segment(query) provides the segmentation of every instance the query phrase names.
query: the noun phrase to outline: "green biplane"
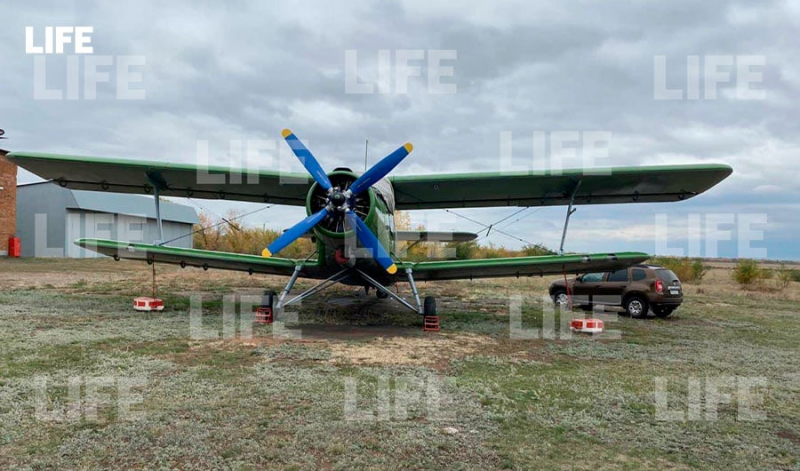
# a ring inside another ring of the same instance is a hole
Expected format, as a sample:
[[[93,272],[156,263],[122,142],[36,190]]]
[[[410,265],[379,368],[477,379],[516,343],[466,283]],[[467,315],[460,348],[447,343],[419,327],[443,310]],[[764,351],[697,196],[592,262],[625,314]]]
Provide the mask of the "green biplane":
[[[709,189],[733,173],[730,167],[720,164],[607,168],[550,172],[449,174],[387,177],[414,148],[407,142],[362,174],[343,167],[328,173],[291,130],[283,130],[283,137],[310,175],[266,171],[251,172],[225,168],[12,151],[7,157],[32,173],[67,188],[111,192],[153,194],[160,228],[159,196],[168,196],[233,200],[306,207],[308,217],[286,231],[262,251],[262,256],[171,247],[164,243],[146,244],[114,240],[78,239],[76,245],[119,259],[140,259],[155,262],[286,276],[290,278],[275,306],[276,310],[301,301],[335,283],[373,287],[380,298],[390,297],[419,314],[435,315],[435,299],[428,297],[422,303],[415,281],[531,276],[613,270],[645,261],[650,255],[639,252],[576,254],[564,255],[563,244],[573,205],[684,201]],[[520,207],[568,205],[559,255],[473,260],[436,260],[416,262],[402,261],[395,255],[398,240],[465,241],[477,238],[477,234],[459,233],[395,231],[393,215],[396,210],[514,206]],[[311,235],[316,241],[316,259],[298,260],[274,257],[297,238]],[[286,299],[299,277],[321,280],[318,285],[292,298]],[[392,292],[388,286],[408,281],[414,298],[411,302]]]

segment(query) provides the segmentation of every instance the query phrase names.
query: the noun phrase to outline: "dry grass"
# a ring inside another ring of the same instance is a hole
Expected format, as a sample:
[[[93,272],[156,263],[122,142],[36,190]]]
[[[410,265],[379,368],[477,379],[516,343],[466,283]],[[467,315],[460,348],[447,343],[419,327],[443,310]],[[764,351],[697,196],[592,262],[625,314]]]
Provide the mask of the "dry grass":
[[[42,469],[155,468],[186,469],[599,469],[797,469],[800,452],[800,351],[799,284],[793,281],[787,289],[742,291],[730,278],[730,267],[715,264],[700,285],[685,285],[687,301],[671,318],[640,320],[610,316],[607,327],[621,332],[618,341],[587,338],[516,340],[509,338],[509,296],[523,295],[523,327],[541,327],[543,312],[538,302],[552,278],[505,279],[421,284],[422,292],[438,296],[443,332],[423,335],[417,318],[388,301],[379,301],[352,287],[338,287],[298,309],[299,323],[287,325],[302,332],[302,340],[275,337],[276,327],[255,326],[252,337],[192,339],[188,313],[190,292],[204,295],[204,329],[223,333],[222,295],[255,293],[281,287],[285,279],[234,273],[158,267],[159,289],[169,308],[162,314],[136,314],[130,308],[130,297],[150,292],[150,268],[142,263],[101,260],[0,260],[0,468]],[[48,378],[48,408],[64,406],[69,378],[146,378],[137,420],[122,420],[111,406],[100,410],[104,421],[49,422],[36,419],[34,378]],[[687,411],[689,396],[687,381],[723,376],[764,378],[763,421],[740,421],[734,404],[720,406],[718,420],[658,421],[655,415],[655,377],[668,378],[670,410]],[[381,384],[388,384],[392,412],[401,383],[416,385],[421,401],[409,403],[405,420],[390,413],[381,421]],[[426,406],[426,385],[442,378],[443,409],[453,414],[452,421],[432,418]],[[358,409],[372,414],[373,421],[346,420],[346,382],[356,381]]]

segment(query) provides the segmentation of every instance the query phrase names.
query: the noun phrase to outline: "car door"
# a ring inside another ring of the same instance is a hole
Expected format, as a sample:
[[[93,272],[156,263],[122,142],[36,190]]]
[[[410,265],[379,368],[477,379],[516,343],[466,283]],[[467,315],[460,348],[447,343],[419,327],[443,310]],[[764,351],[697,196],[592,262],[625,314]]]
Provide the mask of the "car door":
[[[595,302],[598,304],[611,305],[621,305],[622,301],[622,294],[629,284],[629,269],[625,268],[610,273],[605,277],[604,281],[598,289]]]
[[[591,304],[593,301],[593,297],[600,288],[606,273],[599,272],[597,273],[587,273],[576,279],[573,288],[573,304],[581,305]]]

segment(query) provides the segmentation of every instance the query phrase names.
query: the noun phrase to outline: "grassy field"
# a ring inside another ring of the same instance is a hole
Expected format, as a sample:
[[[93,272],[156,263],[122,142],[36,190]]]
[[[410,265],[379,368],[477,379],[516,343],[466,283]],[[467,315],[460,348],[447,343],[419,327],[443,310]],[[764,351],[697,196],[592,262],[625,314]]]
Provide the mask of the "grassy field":
[[[441,333],[422,333],[418,317],[354,288],[338,287],[298,309],[298,322],[283,326],[300,338],[286,338],[276,326],[251,326],[247,313],[233,320],[223,314],[223,295],[257,295],[265,288],[281,289],[284,279],[158,266],[159,293],[168,305],[164,313],[134,313],[130,298],[151,292],[151,275],[147,264],[106,260],[0,260],[0,468],[45,469],[386,469],[797,469],[800,452],[800,283],[782,291],[770,286],[743,292],[731,282],[728,268],[713,268],[701,285],[686,286],[687,301],[670,319],[632,319],[605,313],[606,326],[617,338],[568,337],[512,339],[508,307],[513,296],[522,296],[522,328],[541,328],[547,315],[541,300],[551,279],[509,279],[421,284],[422,292],[438,296],[442,325]],[[191,296],[202,301],[202,326],[209,338],[201,338],[190,324]],[[682,417],[664,421],[657,393],[666,391],[668,413]],[[740,413],[748,391],[755,416]],[[714,384],[728,397],[712,402]],[[96,402],[94,389],[105,394]]]

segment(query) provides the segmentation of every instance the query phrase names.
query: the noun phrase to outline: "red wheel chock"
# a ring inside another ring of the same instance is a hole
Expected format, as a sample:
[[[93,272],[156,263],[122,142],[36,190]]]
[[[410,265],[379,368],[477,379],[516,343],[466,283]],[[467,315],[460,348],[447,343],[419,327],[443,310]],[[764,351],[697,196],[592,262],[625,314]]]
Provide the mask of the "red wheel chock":
[[[273,313],[271,307],[262,307],[257,308],[254,322],[258,324],[269,324],[273,323]]]
[[[570,324],[570,328],[572,332],[586,333],[591,334],[598,334],[603,332],[604,326],[603,321],[599,319],[590,318],[588,319],[573,319]]]
[[[423,320],[423,331],[434,331],[438,332],[440,330],[439,317],[437,316],[425,316]]]

